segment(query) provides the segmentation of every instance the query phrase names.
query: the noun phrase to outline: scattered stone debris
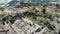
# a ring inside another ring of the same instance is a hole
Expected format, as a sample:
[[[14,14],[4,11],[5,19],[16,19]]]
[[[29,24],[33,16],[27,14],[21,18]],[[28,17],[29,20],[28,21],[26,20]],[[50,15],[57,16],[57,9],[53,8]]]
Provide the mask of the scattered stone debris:
[[[41,29],[39,28],[34,32],[36,33],[41,31]]]
[[[8,7],[7,10],[5,9],[5,11],[11,11],[12,10],[12,12],[11,13],[8,13],[8,12],[3,12],[4,13],[4,17],[3,17],[0,19],[0,34],[57,34],[57,33],[60,34],[60,12],[59,12],[60,10],[59,10],[60,8],[56,8],[56,6],[55,5],[51,5],[51,6],[48,5],[47,6],[42,6],[42,5],[41,6],[39,5],[39,6],[34,6],[34,7],[32,6],[32,7],[28,7],[26,8],[27,7],[19,8],[19,9],[18,8],[14,8],[12,7],[12,9],[11,10],[8,10]],[[0,15],[0,16],[3,16],[3,15]],[[44,11],[42,12],[42,11]],[[14,10],[13,10],[14,9]],[[16,10],[16,11],[15,10]],[[15,12],[14,12],[15,11]],[[58,12],[57,12],[58,11]],[[50,29],[49,29],[50,28]],[[53,29],[53,30],[52,30]],[[58,31],[58,32],[57,32]]]

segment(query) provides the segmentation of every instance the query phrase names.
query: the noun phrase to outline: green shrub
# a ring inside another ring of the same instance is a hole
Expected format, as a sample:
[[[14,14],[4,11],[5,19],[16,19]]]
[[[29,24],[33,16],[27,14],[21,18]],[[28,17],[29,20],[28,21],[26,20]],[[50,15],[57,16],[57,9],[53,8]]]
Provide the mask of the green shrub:
[[[56,7],[59,8],[59,4],[56,4]]]
[[[32,12],[28,12],[28,11],[24,13],[24,15],[32,19],[36,19],[36,17],[37,15]]]
[[[35,13],[39,12],[39,10],[36,10]]]
[[[4,17],[4,14],[0,14],[0,18]]]
[[[23,8],[23,6],[22,5],[19,5],[15,6],[15,8]]]
[[[60,16],[59,14],[54,15],[59,18]]]
[[[45,16],[43,17],[51,19],[54,18],[55,15],[54,15],[50,13],[47,13],[43,15]]]
[[[36,16],[31,16],[31,19],[36,19]]]
[[[26,7],[30,7],[31,5],[27,3],[19,3],[21,4],[14,7],[17,8],[21,8]]]
[[[44,7],[42,10],[42,13],[46,14],[46,9]]]
[[[44,22],[44,24],[45,25],[50,29],[54,30],[55,26],[48,21]]]

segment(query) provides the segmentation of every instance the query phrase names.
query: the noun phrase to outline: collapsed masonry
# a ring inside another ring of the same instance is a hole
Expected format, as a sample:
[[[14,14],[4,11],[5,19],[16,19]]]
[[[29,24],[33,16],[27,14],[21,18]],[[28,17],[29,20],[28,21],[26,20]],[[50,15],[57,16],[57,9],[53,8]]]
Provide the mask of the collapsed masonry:
[[[32,22],[32,21],[25,17],[24,16],[23,14],[16,14],[15,16],[9,15],[3,18],[2,17],[2,21],[0,21],[1,23],[0,30],[0,34],[56,34],[52,32],[48,32],[50,31],[48,28],[41,25],[41,26],[37,24]]]

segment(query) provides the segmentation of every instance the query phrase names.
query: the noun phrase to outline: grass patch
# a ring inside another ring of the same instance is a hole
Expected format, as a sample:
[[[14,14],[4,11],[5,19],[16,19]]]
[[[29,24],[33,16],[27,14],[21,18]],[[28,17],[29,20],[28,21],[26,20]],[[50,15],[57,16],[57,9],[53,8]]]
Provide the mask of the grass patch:
[[[44,26],[45,24],[49,29],[54,30],[55,26],[48,21],[44,22]]]

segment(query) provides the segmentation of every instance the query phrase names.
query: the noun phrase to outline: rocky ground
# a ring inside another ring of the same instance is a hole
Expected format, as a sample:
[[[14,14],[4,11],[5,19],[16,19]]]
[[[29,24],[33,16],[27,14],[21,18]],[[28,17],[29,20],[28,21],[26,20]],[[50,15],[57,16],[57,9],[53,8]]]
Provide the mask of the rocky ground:
[[[25,7],[20,7],[22,6],[18,7],[17,6],[13,7],[9,7],[7,8],[3,11],[4,12],[0,11],[0,34],[60,34],[59,31],[60,33],[60,7],[57,5],[43,5],[35,6],[37,5],[33,6],[29,6],[29,4],[27,8],[25,4]],[[58,7],[57,8],[57,6],[58,6]],[[15,12],[14,13],[14,11],[15,11]]]

